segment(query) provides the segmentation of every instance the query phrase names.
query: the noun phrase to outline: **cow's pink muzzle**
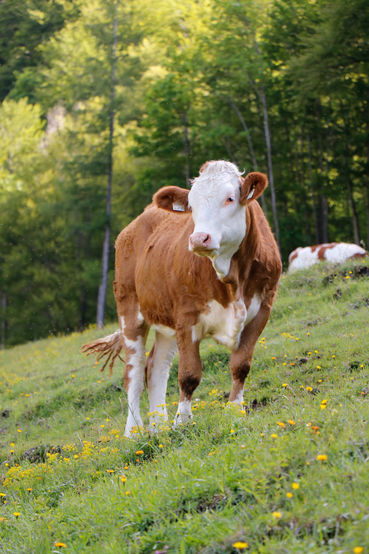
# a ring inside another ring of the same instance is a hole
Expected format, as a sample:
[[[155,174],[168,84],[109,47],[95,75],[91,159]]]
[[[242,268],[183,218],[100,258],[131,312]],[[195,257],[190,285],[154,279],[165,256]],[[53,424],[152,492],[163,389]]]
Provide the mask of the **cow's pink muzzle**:
[[[196,232],[198,233],[193,233],[189,238],[189,244],[190,250],[195,251],[203,251],[212,250],[211,241],[211,237],[209,234],[202,232]]]

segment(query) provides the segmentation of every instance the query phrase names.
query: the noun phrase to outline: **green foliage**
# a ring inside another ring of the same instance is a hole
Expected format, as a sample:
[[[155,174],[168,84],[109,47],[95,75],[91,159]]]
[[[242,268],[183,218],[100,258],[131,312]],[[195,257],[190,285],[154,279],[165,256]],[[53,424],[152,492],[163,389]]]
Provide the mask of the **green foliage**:
[[[235,2],[185,0],[121,2],[96,0],[86,2],[17,0],[0,4],[0,94],[2,98],[0,128],[0,299],[5,308],[0,309],[1,346],[86,326],[95,319],[97,291],[100,278],[101,249],[107,218],[105,212],[107,175],[113,160],[111,252],[115,236],[129,221],[141,212],[159,187],[172,184],[185,186],[207,159],[231,159],[243,169],[270,172],[266,143],[265,110],[268,116],[282,259],[286,260],[294,247],[328,241],[369,242],[369,182],[368,35],[369,7],[365,0],[312,2],[308,0],[242,0]],[[270,188],[263,196],[263,207],[274,227],[275,223]],[[114,18],[117,23],[115,93],[112,97]],[[111,288],[107,304],[107,317],[113,317],[115,310]],[[114,140],[109,143],[111,114],[114,120]]]
[[[80,355],[80,344],[102,335],[96,329],[19,346],[0,353],[0,403],[2,407],[0,445],[0,537],[3,551],[15,553],[32,551],[109,552],[238,552],[232,545],[239,541],[248,543],[250,551],[263,553],[306,552],[354,552],[355,547],[369,548],[367,517],[368,446],[368,365],[366,340],[368,309],[368,266],[353,263],[338,267],[322,264],[306,271],[283,276],[272,317],[256,347],[253,366],[247,381],[243,411],[226,405],[230,382],[228,352],[209,341],[202,343],[203,379],[195,393],[193,423],[150,436],[145,432],[132,441],[122,437],[127,406],[119,372],[112,377],[98,372],[98,365]],[[175,366],[172,371],[167,402],[171,420],[174,416],[178,394]],[[143,413],[148,410],[145,393]]]

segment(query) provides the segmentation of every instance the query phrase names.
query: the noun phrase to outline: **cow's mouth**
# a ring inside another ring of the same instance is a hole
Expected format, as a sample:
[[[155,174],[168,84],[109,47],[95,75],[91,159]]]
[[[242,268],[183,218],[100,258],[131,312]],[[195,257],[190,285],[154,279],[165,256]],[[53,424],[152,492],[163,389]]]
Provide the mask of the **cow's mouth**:
[[[195,254],[202,257],[207,257],[212,258],[216,257],[217,253],[217,249],[212,248],[200,247],[201,246],[191,247],[190,245],[189,250]]]

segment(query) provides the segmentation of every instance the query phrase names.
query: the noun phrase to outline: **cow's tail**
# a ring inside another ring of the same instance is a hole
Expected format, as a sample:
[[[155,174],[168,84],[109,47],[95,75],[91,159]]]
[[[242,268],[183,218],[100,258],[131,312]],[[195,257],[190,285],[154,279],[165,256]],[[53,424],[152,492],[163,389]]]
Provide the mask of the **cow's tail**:
[[[119,358],[122,362],[123,360],[120,355],[123,345],[123,336],[121,330],[117,330],[116,332],[105,337],[83,345],[81,350],[88,355],[95,354],[97,355],[97,362],[105,358],[104,364],[100,370],[102,373],[109,362],[109,369],[111,375],[116,358]]]

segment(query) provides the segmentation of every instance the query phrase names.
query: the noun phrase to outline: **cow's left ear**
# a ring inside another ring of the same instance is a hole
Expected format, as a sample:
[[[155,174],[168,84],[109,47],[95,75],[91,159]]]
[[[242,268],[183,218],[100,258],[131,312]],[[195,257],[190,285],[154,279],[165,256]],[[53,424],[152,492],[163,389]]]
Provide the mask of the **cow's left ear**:
[[[189,190],[174,186],[168,186],[160,189],[154,194],[153,199],[153,203],[158,207],[167,210],[167,211],[184,213],[190,211],[188,204],[188,198]]]
[[[245,204],[257,198],[262,194],[264,190],[268,185],[268,180],[266,175],[262,173],[258,172],[252,172],[247,175],[242,181],[240,188],[240,203]]]

